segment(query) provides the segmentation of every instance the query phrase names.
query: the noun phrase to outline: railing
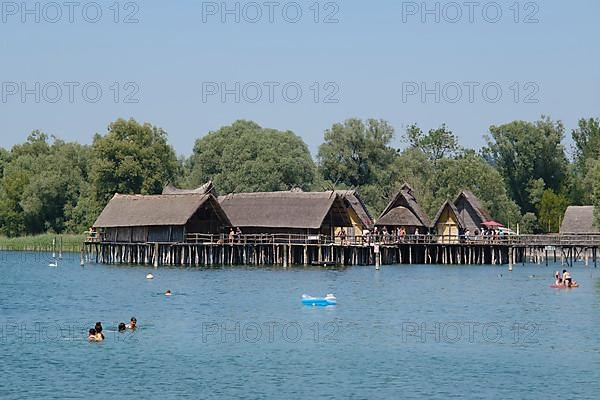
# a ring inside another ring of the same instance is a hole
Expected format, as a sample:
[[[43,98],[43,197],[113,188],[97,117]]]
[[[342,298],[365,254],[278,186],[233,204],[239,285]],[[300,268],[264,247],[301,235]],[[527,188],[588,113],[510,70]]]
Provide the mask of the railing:
[[[242,234],[238,235],[220,234],[206,234],[192,233],[185,236],[185,243],[192,244],[204,244],[221,245],[225,244],[238,245],[326,245],[361,246],[386,245],[415,244],[478,245],[536,246],[553,247],[579,246],[586,247],[600,247],[600,234],[578,235],[563,235],[559,234],[537,235],[460,235],[434,235],[430,234],[414,235],[392,235],[383,233],[352,236],[339,236],[332,237],[328,235],[318,234],[311,235],[303,234]],[[86,243],[99,243],[103,241],[103,236],[100,233],[86,237]]]
[[[319,244],[323,245],[332,244],[333,242],[329,236],[317,234],[313,235],[295,234],[244,234],[231,236],[227,234],[218,234],[214,235],[208,234],[197,234],[193,233],[186,235],[186,243],[199,244],[213,244],[217,245],[226,244],[251,245],[268,244]]]

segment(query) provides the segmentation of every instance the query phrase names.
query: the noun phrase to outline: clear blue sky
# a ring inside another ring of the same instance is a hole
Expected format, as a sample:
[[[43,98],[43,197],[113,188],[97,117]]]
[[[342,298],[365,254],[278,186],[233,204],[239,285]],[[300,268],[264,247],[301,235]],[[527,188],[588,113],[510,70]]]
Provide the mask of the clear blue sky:
[[[600,117],[600,23],[600,2],[596,1],[476,2],[471,8],[462,2],[426,2],[432,14],[424,13],[422,2],[382,1],[320,1],[318,20],[315,24],[315,1],[297,1],[303,14],[298,23],[288,22],[296,18],[297,5],[284,0],[270,7],[258,0],[262,17],[255,23],[257,7],[239,1],[239,24],[235,14],[222,16],[221,1],[215,3],[185,0],[167,1],[119,2],[120,15],[115,15],[114,1],[82,2],[72,6],[46,2],[27,2],[30,14],[17,2],[1,2],[0,35],[2,95],[0,99],[0,146],[9,147],[24,140],[32,129],[39,129],[67,140],[90,143],[95,132],[104,133],[109,122],[119,117],[148,121],[167,130],[170,142],[180,154],[189,154],[195,139],[238,119],[252,119],[266,127],[292,130],[306,141],[314,155],[326,129],[333,123],[351,117],[388,119],[396,128],[399,137],[406,125],[415,122],[426,130],[446,122],[466,147],[481,147],[489,126],[517,119],[534,120],[544,114],[563,121],[570,131],[581,117]],[[209,95],[206,89],[215,89],[209,82],[224,83],[232,90],[240,82],[240,103],[235,103],[235,94],[228,94],[223,103],[220,94]],[[281,88],[290,82],[288,96],[294,97],[294,86],[302,88],[302,96],[296,104],[284,99]],[[89,85],[87,101],[82,94],[83,85],[94,81],[103,94],[94,104],[95,88]],[[486,100],[481,88],[488,83],[488,100],[494,97],[497,86],[504,92],[496,103]],[[253,81],[263,88],[262,98],[253,104],[257,88],[251,83],[243,94],[241,88]],[[412,94],[422,83],[434,91],[422,99],[420,93]],[[136,103],[125,103],[125,96],[137,88]],[[276,82],[272,104],[266,82]],[[466,82],[475,82],[472,102]],[[98,23],[93,23],[98,6],[103,13]],[[316,81],[320,86],[318,102],[314,101]],[[119,97],[115,103],[115,81],[120,85]],[[224,1],[229,9],[235,9],[236,1]],[[503,12],[499,21],[492,24],[498,10]],[[329,93],[338,103],[324,102]],[[463,97],[457,99],[456,86],[461,87]],[[23,82],[30,92],[22,98]],[[69,98],[69,84],[74,89],[72,103]],[[122,23],[128,16],[138,23]],[[327,16],[338,23],[323,23]],[[515,82],[520,88],[516,101]],[[436,81],[440,100],[436,102]],[[403,146],[398,137],[394,145]],[[515,14],[515,2],[521,12]]]

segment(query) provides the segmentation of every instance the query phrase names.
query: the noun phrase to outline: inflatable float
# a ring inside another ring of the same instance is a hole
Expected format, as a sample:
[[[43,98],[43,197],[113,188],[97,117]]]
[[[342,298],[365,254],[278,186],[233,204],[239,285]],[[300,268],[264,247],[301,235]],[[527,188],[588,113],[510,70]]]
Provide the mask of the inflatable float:
[[[302,296],[302,304],[309,306],[329,306],[336,305],[337,301],[335,295],[331,294],[328,294],[324,297],[314,297],[304,294]]]
[[[580,285],[576,282],[573,282],[570,287],[562,284],[554,284],[549,287],[553,288],[558,289],[563,289],[578,288],[579,286]]]

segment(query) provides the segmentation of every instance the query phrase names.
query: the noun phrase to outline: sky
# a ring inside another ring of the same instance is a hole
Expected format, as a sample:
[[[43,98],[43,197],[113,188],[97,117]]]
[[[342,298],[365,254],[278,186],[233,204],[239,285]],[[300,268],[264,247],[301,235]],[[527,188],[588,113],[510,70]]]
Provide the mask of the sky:
[[[490,127],[518,119],[534,121],[545,115],[564,122],[568,137],[580,118],[600,117],[600,23],[600,2],[589,0],[567,2],[558,0],[530,1],[352,1],[190,1],[61,1],[0,1],[0,146],[8,148],[25,140],[30,132],[37,129],[71,142],[91,143],[94,133],[106,133],[108,124],[118,118],[132,118],[164,128],[178,154],[189,155],[196,139],[238,119],[253,120],[265,127],[292,131],[304,138],[314,156],[327,128],[350,117],[385,119],[397,129],[393,145],[403,148],[402,134],[408,124],[416,123],[425,131],[445,123],[465,147],[480,148]]]

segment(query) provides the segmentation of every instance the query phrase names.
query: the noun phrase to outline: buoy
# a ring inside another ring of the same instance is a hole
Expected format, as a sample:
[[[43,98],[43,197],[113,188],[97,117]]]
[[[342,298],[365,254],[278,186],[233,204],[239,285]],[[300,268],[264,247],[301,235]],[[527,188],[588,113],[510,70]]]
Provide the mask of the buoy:
[[[146,275],[146,279],[154,279],[154,278],[153,274],[149,273]]]

